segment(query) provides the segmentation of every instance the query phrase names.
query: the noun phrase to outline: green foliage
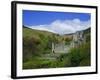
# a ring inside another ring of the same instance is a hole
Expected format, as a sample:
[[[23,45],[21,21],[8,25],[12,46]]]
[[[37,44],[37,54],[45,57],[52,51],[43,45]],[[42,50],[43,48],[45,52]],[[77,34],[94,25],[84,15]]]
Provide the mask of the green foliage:
[[[35,59],[31,60],[23,64],[23,69],[31,69],[40,68],[44,68],[49,67],[47,66],[51,63],[50,62],[48,59],[47,61],[45,60],[44,60]]]
[[[90,47],[90,43],[89,42],[85,44],[83,44],[80,46],[76,48],[73,48],[70,52],[70,53],[63,55],[60,56],[60,61],[63,62],[64,66],[69,67],[82,66],[90,66],[90,52],[91,54],[90,50],[91,52]]]
[[[36,55],[37,46],[36,48],[35,46],[39,44],[39,39],[38,38],[30,37],[26,37],[24,38],[23,39],[23,54],[24,52],[23,57],[24,61],[27,61],[29,57],[30,58],[33,56],[31,55]]]
[[[24,26],[23,29],[23,62],[26,62],[33,58],[33,57],[48,53],[51,53],[51,44],[54,40],[55,41],[57,42],[57,38],[59,37],[57,34],[58,37],[55,36],[57,35],[50,32],[45,31],[41,31],[28,28]]]
[[[70,43],[72,40],[73,39],[65,36],[67,35],[62,36],[55,34],[54,34],[50,32],[36,30],[25,27],[23,27],[23,69],[28,69],[43,68],[49,68],[64,67],[68,67],[83,66],[88,66],[92,65],[89,63],[91,62],[90,59],[90,55],[91,57],[90,52],[91,54],[90,45],[91,47],[90,42],[90,30],[86,31],[85,32],[86,39],[86,43],[79,46],[75,48],[72,48],[69,53],[63,54],[62,54],[55,60],[44,59],[40,59],[41,57],[41,55],[50,54],[51,54],[51,44],[52,42],[57,43],[63,42],[64,40],[65,44],[70,44]]]

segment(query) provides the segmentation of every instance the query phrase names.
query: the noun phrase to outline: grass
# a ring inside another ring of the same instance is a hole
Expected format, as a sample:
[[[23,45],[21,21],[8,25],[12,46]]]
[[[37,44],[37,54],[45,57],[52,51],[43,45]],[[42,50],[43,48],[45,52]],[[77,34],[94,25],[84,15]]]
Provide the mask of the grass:
[[[33,59],[29,61],[25,62],[24,61],[23,68],[24,69],[30,69],[43,68],[53,68],[60,67],[58,63],[60,63],[56,60],[43,59],[35,58],[37,59]]]

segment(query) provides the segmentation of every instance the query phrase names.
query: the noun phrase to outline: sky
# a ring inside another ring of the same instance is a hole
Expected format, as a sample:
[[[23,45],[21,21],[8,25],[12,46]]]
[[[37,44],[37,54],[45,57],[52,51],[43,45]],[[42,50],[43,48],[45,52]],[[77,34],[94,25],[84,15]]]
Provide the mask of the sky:
[[[91,14],[87,13],[80,13],[76,12],[78,13],[68,12],[57,12],[45,11],[41,11],[27,10],[23,10],[23,25],[33,29],[42,30],[48,31],[60,34],[66,34],[73,33],[77,31],[82,30],[89,28],[91,23],[90,24]]]

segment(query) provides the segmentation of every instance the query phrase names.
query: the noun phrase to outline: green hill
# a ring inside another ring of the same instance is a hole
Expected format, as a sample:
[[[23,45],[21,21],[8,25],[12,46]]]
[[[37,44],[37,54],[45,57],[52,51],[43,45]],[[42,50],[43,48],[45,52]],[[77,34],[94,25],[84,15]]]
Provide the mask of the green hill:
[[[60,67],[66,67],[81,66],[86,66],[90,65],[90,28],[85,30],[84,29],[84,34],[86,37],[87,43],[83,44],[79,47],[71,49],[71,51],[67,54],[66,54],[59,56],[59,58],[55,61],[45,60],[43,59],[41,60],[37,57],[41,57],[41,54],[43,57],[43,55],[52,53],[51,48],[52,50],[52,42],[57,43],[63,42],[63,40],[66,44],[66,45],[70,44],[70,43],[72,40],[72,34],[68,35],[61,35],[46,31],[38,30],[29,28],[25,26],[23,26],[23,69],[28,69],[41,68]]]
[[[31,58],[35,56],[38,56],[42,54],[49,53],[51,52],[51,45],[52,41],[55,42],[56,42],[62,37],[57,34],[55,34],[51,32],[44,31],[32,29],[27,27],[23,26],[23,55],[24,59],[23,57],[24,61],[26,61]]]

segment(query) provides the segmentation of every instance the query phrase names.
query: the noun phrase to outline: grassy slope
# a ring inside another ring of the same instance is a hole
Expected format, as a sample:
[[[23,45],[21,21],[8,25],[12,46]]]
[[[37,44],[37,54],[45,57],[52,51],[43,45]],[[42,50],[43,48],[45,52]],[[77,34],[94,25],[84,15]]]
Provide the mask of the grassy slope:
[[[30,57],[35,54],[37,55],[44,52],[42,52],[43,50],[44,49],[45,49],[49,41],[53,34],[49,32],[43,31],[35,30],[25,27],[23,29],[23,44],[24,48],[23,48],[25,60],[27,56],[28,58],[30,55]],[[38,52],[40,53],[37,53]]]
[[[62,37],[56,34],[50,33],[52,32],[42,31],[36,30],[25,27],[23,27],[23,61],[24,63],[23,68],[26,69],[41,68],[45,67],[43,68],[50,67],[62,67],[66,66],[64,67],[73,66],[85,66],[90,65],[90,51],[89,53],[90,49],[90,29],[84,31],[85,34],[84,34],[87,38],[87,43],[82,45],[78,48],[76,48],[72,49],[70,53],[67,55],[61,55],[61,56],[58,60],[58,61],[50,62],[52,61],[41,60],[41,61],[37,59],[37,55],[38,56],[42,55],[40,54],[51,53],[51,42],[53,41],[57,42],[61,41],[62,43],[64,37],[67,42],[71,40],[72,39],[67,38],[65,35]],[[57,62],[59,61],[59,63]]]
[[[42,67],[46,67],[47,64],[50,64],[51,61],[47,60],[49,61],[43,60],[40,61],[37,57],[41,56],[42,55],[47,53],[51,53],[51,45],[52,41],[56,41],[61,38],[59,35],[49,32],[45,31],[35,30],[30,28],[24,27],[23,28],[23,67],[24,69],[35,68],[40,68],[42,65]]]

